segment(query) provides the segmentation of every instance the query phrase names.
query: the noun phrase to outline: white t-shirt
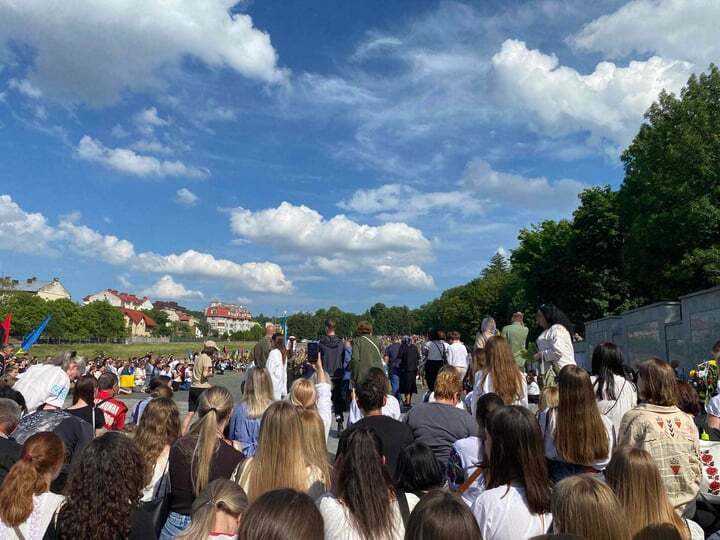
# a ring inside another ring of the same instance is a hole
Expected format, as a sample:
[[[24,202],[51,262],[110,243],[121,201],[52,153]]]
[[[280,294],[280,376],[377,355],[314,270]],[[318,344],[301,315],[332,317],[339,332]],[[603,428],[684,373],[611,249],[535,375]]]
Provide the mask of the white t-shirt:
[[[277,401],[287,395],[287,372],[286,365],[282,360],[282,354],[279,349],[274,349],[270,351],[267,360],[266,367],[269,371],[273,387],[273,399]]]
[[[393,396],[388,394],[385,406],[382,407],[381,411],[382,415],[390,417],[396,420],[400,420],[401,416],[401,411],[399,401]],[[351,402],[348,418],[348,427],[357,422],[365,416],[355,400]]]
[[[598,407],[601,413],[609,419],[613,424],[617,433],[619,433],[620,425],[623,417],[626,412],[634,408],[637,404],[637,390],[634,384],[623,377],[617,375],[613,375],[614,381],[614,392],[617,399],[613,400],[607,399],[607,389],[603,387],[603,400],[598,400]],[[592,385],[595,392],[595,386],[596,376],[591,376]]]
[[[20,378],[13,388],[23,395],[29,413],[35,412],[41,405],[46,403],[62,409],[70,387],[70,379],[64,370],[57,366],[48,364],[38,364],[30,367]]]
[[[556,429],[557,409],[547,409],[540,413],[539,422],[544,441],[545,455],[548,459],[564,461],[557,451],[554,438]],[[608,464],[610,460],[614,450],[616,436],[614,427],[611,421],[605,415],[600,415],[608,438],[608,455],[592,463],[577,464],[582,465],[591,466],[600,471],[604,470]],[[548,413],[550,415],[548,420]]]
[[[489,372],[486,377],[484,370],[479,370],[475,375],[474,388],[472,393],[471,414],[475,417],[478,399],[485,394],[495,392],[492,376]],[[526,378],[521,374],[522,393],[512,404],[521,406],[528,407],[528,392]]]
[[[332,495],[326,495],[319,499],[317,504],[324,521],[324,538],[327,540],[363,540],[364,538],[355,528],[352,518],[349,511],[346,506]],[[396,501],[392,503],[395,525],[393,533],[386,536],[386,540],[402,540],[404,536],[404,526],[398,503]]]
[[[454,342],[448,346],[447,361],[450,366],[458,368],[467,369],[469,362],[469,357],[468,352],[465,346],[462,342]]]
[[[535,396],[537,396],[541,394],[540,389],[538,383],[534,381],[528,385],[528,395]]]
[[[527,506],[524,488],[512,486],[502,486],[487,490],[480,494],[472,505],[472,511],[479,525],[483,540],[513,540],[524,539],[543,534],[549,529],[552,521],[552,516],[549,512],[541,516],[530,512]]]
[[[40,495],[33,495],[33,510],[27,520],[18,527],[25,540],[41,540],[57,509],[64,502],[64,497],[50,492],[47,492]],[[9,527],[0,520],[0,537],[4,540],[15,540],[19,538],[11,526]]]

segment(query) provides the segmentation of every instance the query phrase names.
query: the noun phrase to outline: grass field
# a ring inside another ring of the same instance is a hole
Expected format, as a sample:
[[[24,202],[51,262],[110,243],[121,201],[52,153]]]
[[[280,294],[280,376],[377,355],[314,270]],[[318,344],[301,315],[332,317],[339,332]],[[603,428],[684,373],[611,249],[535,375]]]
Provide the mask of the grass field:
[[[32,347],[29,354],[40,357],[57,354],[69,350],[77,351],[79,355],[90,358],[100,355],[104,355],[122,359],[137,356],[142,356],[151,350],[154,354],[165,355],[185,356],[188,351],[199,351],[202,347],[202,343],[198,342],[191,343],[172,343],[150,344],[145,343],[131,344],[95,343],[51,345],[41,344]],[[224,346],[230,351],[239,348],[247,349],[253,347],[256,342],[238,342],[216,341],[221,351]]]

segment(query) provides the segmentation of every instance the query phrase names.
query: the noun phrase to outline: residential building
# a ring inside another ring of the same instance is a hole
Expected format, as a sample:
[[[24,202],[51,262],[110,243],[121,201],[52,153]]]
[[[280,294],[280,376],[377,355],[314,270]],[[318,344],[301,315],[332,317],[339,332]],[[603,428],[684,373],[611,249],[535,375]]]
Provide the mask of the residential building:
[[[26,294],[39,296],[41,299],[52,301],[62,299],[72,299],[70,294],[57,277],[53,278],[52,281],[42,281],[35,277],[24,280],[16,280],[8,276],[0,279],[0,296],[7,294]]]
[[[220,335],[241,331],[246,331],[256,324],[252,322],[252,315],[246,307],[242,306],[214,301],[205,309],[205,315],[210,329],[216,332]]]
[[[151,335],[151,331],[157,326],[155,321],[150,317],[141,311],[121,307],[119,309],[123,314],[126,326],[130,331],[130,335],[133,337],[147,337]]]
[[[135,310],[149,310],[153,309],[153,305],[146,296],[140,298],[132,294],[122,292],[112,289],[106,289],[97,293],[86,296],[82,301],[86,304],[96,301],[107,301],[111,306]]]

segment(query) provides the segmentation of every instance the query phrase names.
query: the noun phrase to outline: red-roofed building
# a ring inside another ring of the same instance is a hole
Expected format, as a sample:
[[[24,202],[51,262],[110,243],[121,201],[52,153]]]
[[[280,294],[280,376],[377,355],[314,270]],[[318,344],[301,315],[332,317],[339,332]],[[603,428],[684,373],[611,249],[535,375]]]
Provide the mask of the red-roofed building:
[[[205,314],[209,327],[220,335],[241,331],[246,331],[256,324],[252,322],[252,316],[248,309],[243,306],[218,302],[211,302],[205,310]]]
[[[157,325],[153,319],[141,311],[125,308],[119,308],[123,314],[126,326],[130,331],[130,335],[134,337],[136,336],[145,337],[150,336],[152,331]]]
[[[85,297],[82,301],[86,304],[96,301],[105,301],[114,307],[125,308],[135,310],[149,310],[153,309],[153,305],[147,297],[140,298],[133,294],[121,292],[113,289],[106,289],[97,293]]]

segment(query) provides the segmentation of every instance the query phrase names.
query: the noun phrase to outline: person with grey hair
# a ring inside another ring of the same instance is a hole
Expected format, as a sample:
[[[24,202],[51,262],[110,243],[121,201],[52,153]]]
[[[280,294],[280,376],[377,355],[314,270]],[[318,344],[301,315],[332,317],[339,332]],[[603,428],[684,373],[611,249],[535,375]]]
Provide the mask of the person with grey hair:
[[[84,370],[84,360],[73,352],[65,352],[45,363],[32,366],[23,374],[13,388],[20,392],[25,399],[27,409],[29,413],[34,412],[45,404],[58,408],[62,408],[70,388],[70,384],[78,379]]]
[[[9,437],[19,422],[21,417],[21,408],[15,401],[5,398],[0,398],[0,485],[12,466],[19,460],[21,453],[22,446]]]

